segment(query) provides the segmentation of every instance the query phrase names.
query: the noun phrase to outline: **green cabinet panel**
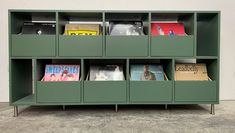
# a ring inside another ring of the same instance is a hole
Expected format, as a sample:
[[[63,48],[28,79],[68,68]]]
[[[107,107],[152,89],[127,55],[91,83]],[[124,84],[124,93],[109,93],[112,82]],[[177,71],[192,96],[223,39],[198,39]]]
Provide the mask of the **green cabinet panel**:
[[[171,11],[163,12],[159,11],[155,12],[147,11],[81,11],[66,11],[60,10],[48,11],[40,10],[9,10],[9,83],[10,105],[88,105],[117,104],[123,105],[146,104],[215,104],[219,103],[219,66],[220,58],[219,54],[220,48],[220,11]],[[123,65],[123,69],[126,79],[130,79],[130,66],[133,64],[162,64],[165,71],[170,81],[89,81],[85,80],[91,65],[111,65],[109,64]],[[42,82],[40,80],[44,73],[46,64],[80,64],[81,68],[80,73],[82,81],[52,82]],[[174,75],[175,64],[181,63],[181,59],[184,60],[191,59],[197,63],[206,63],[208,75],[213,81],[173,81]],[[143,21],[143,29],[146,35],[136,36],[111,36],[106,33],[108,26],[105,22],[118,21]],[[102,23],[101,29],[103,34],[96,36],[67,36],[63,35],[65,25],[73,22],[95,21]],[[174,20],[176,19],[184,25],[187,36],[151,36],[151,22]],[[55,34],[42,35],[28,34],[18,34],[22,29],[24,22],[28,22],[33,19],[40,21],[48,21],[55,22],[56,26]]]
[[[126,102],[126,81],[84,81],[84,102],[101,103],[115,103]]]
[[[217,90],[216,81],[175,81],[175,101],[178,102],[199,102],[216,101],[217,99]]]
[[[60,35],[59,38],[59,56],[102,56],[102,36],[70,36]]]
[[[174,37],[166,36],[151,36],[151,56],[193,56],[194,54],[194,37],[191,35],[187,35],[189,36],[172,36]]]
[[[173,86],[172,81],[130,81],[130,101],[133,102],[171,102],[172,100],[172,94]]]
[[[56,42],[56,36],[54,35],[11,35],[11,47],[12,45],[11,52],[12,56],[50,56],[55,56]]]
[[[80,93],[81,84],[79,81],[75,81],[57,82],[45,82],[37,81],[36,90],[37,88],[37,102],[53,103],[62,102],[60,103],[76,102],[80,102],[81,100],[80,96],[81,92]]]
[[[119,57],[126,56],[147,56],[148,54],[148,36],[106,36],[106,56],[115,56]]]

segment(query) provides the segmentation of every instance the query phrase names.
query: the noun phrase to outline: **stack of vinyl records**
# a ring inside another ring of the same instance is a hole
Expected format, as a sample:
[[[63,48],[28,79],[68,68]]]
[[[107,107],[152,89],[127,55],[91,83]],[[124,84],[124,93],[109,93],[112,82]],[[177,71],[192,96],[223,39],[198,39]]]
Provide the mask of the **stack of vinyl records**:
[[[43,79],[42,77],[42,81],[79,81],[80,73],[80,65],[68,65],[52,64],[47,64],[45,68],[45,73]]]
[[[56,32],[55,33],[56,29],[56,24],[52,23],[39,23],[29,22],[25,22],[22,27],[21,33],[19,34],[34,34],[38,35],[49,34],[55,34]]]
[[[137,22],[133,21],[135,22],[130,21],[124,22],[117,22],[113,21],[115,22],[109,22],[109,35],[144,35],[143,29],[143,25],[142,22]]]
[[[157,36],[161,35],[168,36],[183,36],[188,35],[185,32],[184,25],[183,23],[173,22],[152,22],[151,25],[151,32],[153,36]]]
[[[207,70],[206,64],[202,63],[196,63],[198,64],[191,63],[187,63],[189,64],[176,64],[175,69],[175,80],[197,80],[202,81],[211,80],[208,75]]]
[[[100,31],[101,27],[100,24],[66,24],[65,27],[64,35],[100,35],[101,33],[101,29]]]
[[[89,76],[89,80],[93,81],[97,81],[114,80],[125,80],[123,72],[123,66],[117,65],[91,65],[90,68]]]
[[[167,78],[164,74],[163,68],[162,65],[150,64],[134,64],[132,65],[131,66],[131,80],[155,80],[162,81],[167,80]]]

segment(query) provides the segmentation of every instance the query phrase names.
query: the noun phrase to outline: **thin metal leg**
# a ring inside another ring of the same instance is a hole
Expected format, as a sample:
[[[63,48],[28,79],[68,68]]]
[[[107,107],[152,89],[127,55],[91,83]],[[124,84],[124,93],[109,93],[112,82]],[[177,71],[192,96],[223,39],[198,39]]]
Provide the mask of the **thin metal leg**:
[[[165,105],[165,110],[169,109],[168,108],[168,105],[166,103]]]
[[[63,105],[63,110],[65,110],[65,105]]]
[[[115,108],[115,112],[118,112],[118,105],[116,103]]]
[[[213,104],[211,104],[211,114],[214,115],[215,115],[215,105]]]
[[[18,106],[14,106],[14,117],[18,117]]]

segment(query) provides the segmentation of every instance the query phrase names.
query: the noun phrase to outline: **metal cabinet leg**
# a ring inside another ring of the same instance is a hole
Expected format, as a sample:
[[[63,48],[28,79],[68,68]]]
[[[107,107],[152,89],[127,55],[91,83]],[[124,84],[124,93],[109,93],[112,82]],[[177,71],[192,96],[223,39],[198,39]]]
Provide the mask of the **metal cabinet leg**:
[[[116,103],[115,108],[115,112],[118,112],[118,105]]]
[[[168,108],[168,105],[166,103],[165,105],[165,110],[169,109]]]
[[[65,112],[65,105],[63,105],[63,109]]]
[[[14,117],[18,117],[18,106],[14,106]]]
[[[214,115],[215,115],[215,105],[213,104],[211,104],[211,114]]]

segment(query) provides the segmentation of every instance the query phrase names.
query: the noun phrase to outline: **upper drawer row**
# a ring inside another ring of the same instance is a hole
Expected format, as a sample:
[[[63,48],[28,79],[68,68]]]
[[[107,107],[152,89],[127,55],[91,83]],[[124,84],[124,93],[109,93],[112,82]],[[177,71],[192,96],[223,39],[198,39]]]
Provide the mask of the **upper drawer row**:
[[[111,13],[97,12],[34,12],[22,11],[18,12],[12,11],[10,14],[10,42],[11,56],[144,56],[211,56],[218,56],[219,34],[219,12],[197,12],[169,13],[170,12],[162,13],[138,13],[134,12],[130,13],[126,12],[109,12]],[[143,30],[144,34],[139,36],[115,36],[109,35],[108,24],[111,21],[141,21],[143,24]],[[162,22],[164,21],[169,22],[175,21],[183,23],[187,36],[176,36],[172,37],[166,36],[153,36],[151,30],[151,22]],[[89,22],[96,22],[101,24],[101,34],[94,36],[72,36],[64,35],[65,31],[65,25],[70,23]],[[22,27],[25,22],[33,22],[31,21],[39,22],[46,21],[51,23],[55,23],[55,32],[49,35],[30,35],[18,34],[22,32]]]

